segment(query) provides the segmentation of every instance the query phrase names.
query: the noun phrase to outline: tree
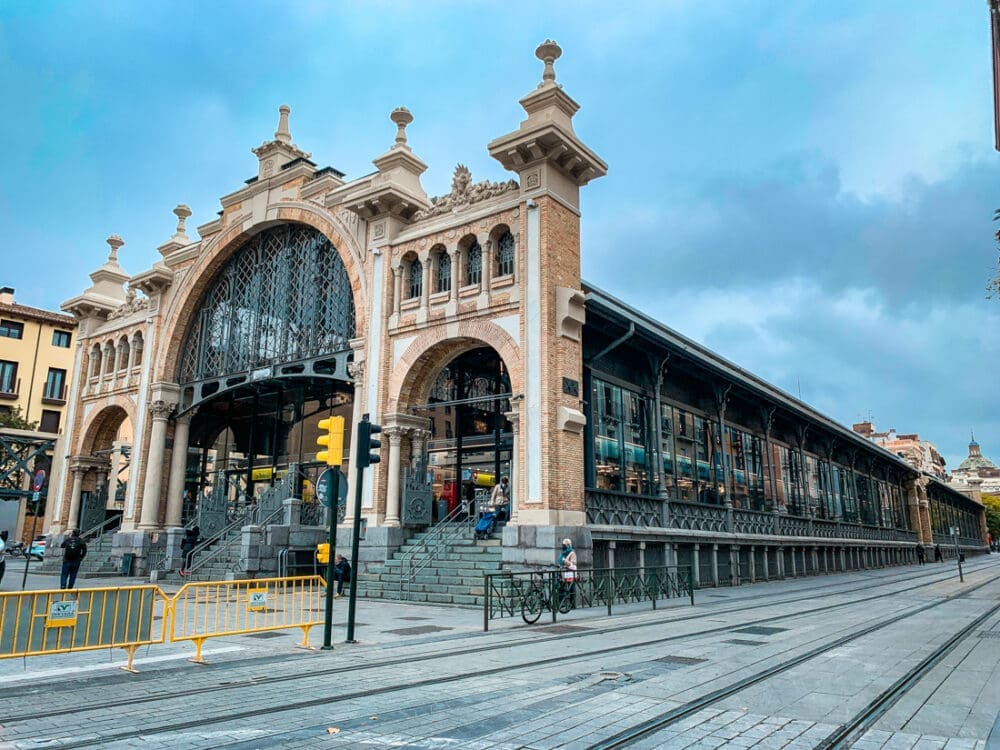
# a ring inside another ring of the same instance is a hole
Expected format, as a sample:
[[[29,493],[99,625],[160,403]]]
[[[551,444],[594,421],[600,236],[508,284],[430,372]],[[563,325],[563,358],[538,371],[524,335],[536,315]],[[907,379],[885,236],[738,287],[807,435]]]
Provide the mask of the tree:
[[[1000,496],[985,494],[981,496],[985,507],[986,520],[988,529],[991,535],[994,540],[1000,539]]]
[[[5,428],[28,430],[36,430],[38,422],[30,422],[25,419],[19,406],[14,406],[11,410],[0,411],[0,429]]]

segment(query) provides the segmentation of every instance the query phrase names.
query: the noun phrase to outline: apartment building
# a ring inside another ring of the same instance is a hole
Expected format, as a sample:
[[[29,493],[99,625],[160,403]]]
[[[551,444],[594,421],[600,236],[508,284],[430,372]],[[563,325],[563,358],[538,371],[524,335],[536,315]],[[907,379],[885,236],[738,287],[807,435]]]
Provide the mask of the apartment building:
[[[71,316],[14,303],[14,288],[0,286],[0,413],[18,410],[26,421],[37,423],[37,429],[42,432],[59,433],[64,425],[69,381],[73,366],[77,321]]]

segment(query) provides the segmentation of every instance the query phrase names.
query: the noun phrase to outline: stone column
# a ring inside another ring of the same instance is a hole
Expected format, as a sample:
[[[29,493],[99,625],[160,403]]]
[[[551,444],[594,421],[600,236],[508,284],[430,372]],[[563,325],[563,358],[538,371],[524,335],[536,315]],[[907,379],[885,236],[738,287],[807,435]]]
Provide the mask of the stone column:
[[[752,584],[756,583],[756,561],[755,559],[756,549],[753,545],[748,548],[749,558],[749,575],[750,583]]]
[[[480,243],[482,250],[482,291],[489,292],[491,286],[491,282],[496,261],[494,243],[489,237],[483,239]]]
[[[348,364],[348,372],[354,382],[353,406],[351,419],[352,423],[350,452],[351,456],[350,472],[348,476],[348,500],[345,511],[344,525],[349,525],[353,522],[354,514],[354,504],[353,500],[355,489],[356,476],[357,472],[353,470],[353,462],[356,448],[352,441],[356,440],[358,432],[357,426],[361,416],[365,412],[364,405],[365,361],[353,361]],[[355,342],[360,340],[356,339],[351,342],[356,354],[363,350],[364,340],[360,341],[360,347],[354,347]]]
[[[700,544],[693,544],[692,557],[691,573],[693,585],[700,588]]]
[[[402,298],[402,286],[403,270],[402,266],[397,266],[393,268],[394,280],[393,312],[398,317],[400,313],[400,309]]]
[[[429,307],[429,302],[431,279],[431,275],[432,259],[428,253],[422,260],[421,300],[420,305],[425,308]]]
[[[385,526],[400,527],[400,498],[401,442],[404,430],[397,426],[388,426],[383,429],[383,434],[387,437],[389,445],[389,452],[387,474],[387,485]]]
[[[769,546],[764,546],[762,555],[763,571],[763,580],[768,583],[770,574],[769,567]]]
[[[82,485],[86,469],[79,467],[73,467],[71,470],[73,477],[71,494],[67,524],[65,530],[67,531],[78,528],[81,506]]]
[[[719,587],[718,553],[718,543],[713,543],[711,550],[711,579],[713,587]]]
[[[184,485],[187,463],[190,424],[195,412],[191,411],[175,419],[175,426],[169,478],[165,524],[167,528],[182,527]]]
[[[797,576],[796,547],[792,545],[791,550],[790,558],[791,562],[791,575],[793,578]]]
[[[516,409],[509,412],[505,412],[504,415],[511,425],[512,435],[511,461],[510,472],[511,517],[510,522],[516,524],[522,489],[519,484],[520,474],[519,468],[520,464],[519,457],[520,442],[519,431],[519,413]]]
[[[464,281],[464,271],[466,262],[464,257],[464,250],[456,244],[449,247],[449,252],[452,258],[451,279],[451,301],[458,301],[459,290]]]
[[[146,460],[141,513],[139,529],[150,530],[159,528],[159,515],[163,473],[163,462],[168,419],[176,404],[163,401],[155,401],[147,407],[152,419],[149,447]]]

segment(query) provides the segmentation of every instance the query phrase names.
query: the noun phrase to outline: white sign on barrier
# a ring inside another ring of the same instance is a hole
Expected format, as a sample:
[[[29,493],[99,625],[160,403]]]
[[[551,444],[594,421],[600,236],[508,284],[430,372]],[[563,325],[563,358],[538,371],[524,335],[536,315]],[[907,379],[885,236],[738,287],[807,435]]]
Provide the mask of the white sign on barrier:
[[[46,627],[71,627],[76,625],[77,615],[77,603],[74,599],[51,602],[46,624]]]
[[[250,590],[248,593],[248,603],[247,607],[251,610],[264,609],[267,607],[267,590]]]

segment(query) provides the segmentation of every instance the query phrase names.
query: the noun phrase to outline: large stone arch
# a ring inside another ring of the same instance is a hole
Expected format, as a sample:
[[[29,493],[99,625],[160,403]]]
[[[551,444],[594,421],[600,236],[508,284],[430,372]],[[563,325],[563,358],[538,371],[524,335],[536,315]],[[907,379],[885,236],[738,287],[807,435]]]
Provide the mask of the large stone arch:
[[[408,346],[392,370],[388,385],[388,412],[400,412],[411,406],[426,403],[435,378],[440,369],[464,352],[485,345],[492,347],[500,356],[507,368],[513,394],[523,393],[524,377],[521,353],[517,344],[507,331],[490,321],[465,321],[447,326],[447,337],[442,337],[440,328],[427,329]]]
[[[337,230],[334,217],[318,208],[302,203],[288,202],[269,207],[267,220],[246,228],[243,222],[238,222],[211,240],[194,266],[189,269],[184,277],[184,292],[174,296],[164,315],[165,326],[158,343],[154,371],[154,380],[176,382],[184,337],[204,294],[229,259],[252,237],[270,228],[289,223],[306,225],[322,233],[334,246],[344,265],[350,280],[355,311],[355,337],[365,336],[368,326],[364,269],[359,264],[364,254],[349,235]]]
[[[136,409],[132,401],[120,396],[116,396],[93,413],[85,418],[81,432],[82,438],[77,448],[78,455],[90,455],[96,450],[102,450],[110,448],[123,422],[128,419],[134,432],[137,428]]]

